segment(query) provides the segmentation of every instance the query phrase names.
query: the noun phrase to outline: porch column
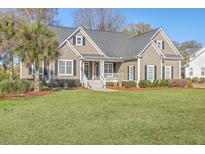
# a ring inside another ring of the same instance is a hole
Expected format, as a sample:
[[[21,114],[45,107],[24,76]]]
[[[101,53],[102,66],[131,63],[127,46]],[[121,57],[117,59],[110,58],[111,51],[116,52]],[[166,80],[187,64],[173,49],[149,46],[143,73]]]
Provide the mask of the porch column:
[[[92,78],[94,81],[94,71],[95,73],[94,61],[92,61]]]
[[[104,60],[101,60],[100,63],[100,75],[103,74],[104,74]]]
[[[138,81],[137,86],[140,80],[140,58],[138,58],[137,61],[137,83]]]
[[[80,60],[80,81],[82,82],[83,81],[84,67],[84,61],[82,60]]]

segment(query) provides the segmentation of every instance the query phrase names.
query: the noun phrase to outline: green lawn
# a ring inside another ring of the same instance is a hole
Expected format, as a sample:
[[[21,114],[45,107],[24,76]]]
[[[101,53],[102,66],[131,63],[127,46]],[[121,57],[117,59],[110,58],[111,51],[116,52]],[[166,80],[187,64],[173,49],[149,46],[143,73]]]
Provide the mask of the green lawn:
[[[52,92],[50,95],[37,97],[29,97],[17,100],[0,100],[0,144],[205,144],[205,90],[201,89],[192,90],[190,89],[180,89],[176,90],[163,90],[141,91],[98,92],[90,90],[68,90]]]

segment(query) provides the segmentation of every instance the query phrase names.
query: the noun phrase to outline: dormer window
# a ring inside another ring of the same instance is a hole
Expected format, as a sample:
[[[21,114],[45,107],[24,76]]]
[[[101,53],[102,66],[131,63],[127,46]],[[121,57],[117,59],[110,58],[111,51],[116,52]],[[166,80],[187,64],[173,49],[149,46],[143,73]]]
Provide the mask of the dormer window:
[[[83,45],[83,37],[81,36],[76,36],[76,45]]]
[[[164,42],[161,40],[157,40],[156,43],[159,49],[160,47],[161,51],[164,47],[162,46],[164,46]]]

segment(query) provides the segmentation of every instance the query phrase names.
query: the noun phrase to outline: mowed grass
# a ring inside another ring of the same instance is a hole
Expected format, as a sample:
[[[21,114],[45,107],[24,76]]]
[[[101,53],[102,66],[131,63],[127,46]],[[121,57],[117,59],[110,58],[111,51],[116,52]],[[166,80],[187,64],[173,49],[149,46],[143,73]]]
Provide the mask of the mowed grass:
[[[31,97],[15,100],[0,100],[0,144],[205,144],[205,90],[199,89],[180,89],[176,90],[125,91],[111,92],[100,92],[89,90],[66,90],[53,92],[49,96]]]

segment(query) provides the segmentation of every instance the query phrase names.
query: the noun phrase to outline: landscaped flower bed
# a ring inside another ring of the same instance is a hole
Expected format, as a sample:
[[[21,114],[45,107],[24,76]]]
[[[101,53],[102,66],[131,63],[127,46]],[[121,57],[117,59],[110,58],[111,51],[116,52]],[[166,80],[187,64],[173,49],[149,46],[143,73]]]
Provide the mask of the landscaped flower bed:
[[[140,88],[136,87],[128,88],[116,86],[107,86],[107,88],[115,90],[128,90],[133,91],[140,90],[138,91],[143,90],[160,90],[173,89],[173,90],[176,89],[183,89],[185,88],[177,87],[157,87],[153,88],[155,87],[145,88]]]
[[[35,92],[31,91],[26,93],[10,94],[0,94],[0,99],[16,99],[24,97],[35,96],[40,96],[47,95],[51,93],[51,90],[50,89],[46,89],[44,90],[39,92]]]
[[[175,79],[167,80],[161,79],[163,80],[156,80],[152,81],[146,80],[141,80],[139,83],[139,87],[136,87],[136,85],[135,81],[125,81],[120,88],[119,84],[111,84],[107,85],[107,88],[118,90],[156,90],[165,89],[182,88],[192,88],[192,82],[189,81],[191,80],[181,79]]]

